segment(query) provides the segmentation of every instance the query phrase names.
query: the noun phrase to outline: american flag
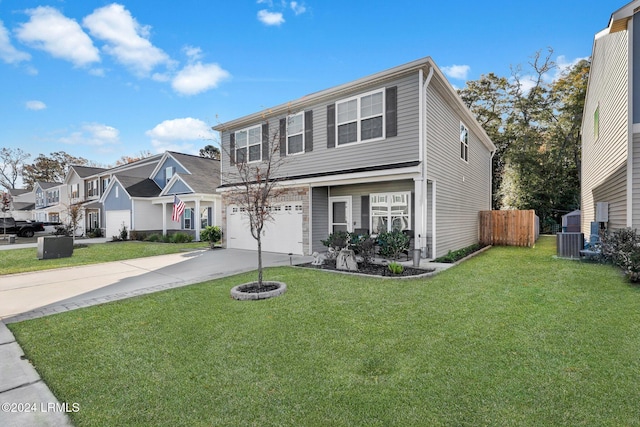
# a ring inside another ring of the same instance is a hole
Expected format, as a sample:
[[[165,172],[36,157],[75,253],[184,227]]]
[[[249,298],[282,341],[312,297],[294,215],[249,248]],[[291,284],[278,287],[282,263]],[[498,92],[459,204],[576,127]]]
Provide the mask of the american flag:
[[[181,200],[175,195],[174,196],[173,210],[172,217],[172,221],[177,222],[179,222],[182,215],[185,209],[185,203]]]

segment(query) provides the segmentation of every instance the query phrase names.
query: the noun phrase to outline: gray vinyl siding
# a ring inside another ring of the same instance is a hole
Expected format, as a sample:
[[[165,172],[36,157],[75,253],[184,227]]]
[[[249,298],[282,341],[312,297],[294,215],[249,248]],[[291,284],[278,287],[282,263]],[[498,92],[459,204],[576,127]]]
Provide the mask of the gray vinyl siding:
[[[326,239],[328,232],[328,187],[320,187],[318,188],[311,188],[311,200],[312,212],[310,216],[312,223],[312,240],[311,244],[312,248],[312,252],[322,252],[326,250],[326,246],[322,245],[321,240]]]
[[[609,202],[609,216],[608,229],[614,229],[625,228],[627,225],[626,220],[627,214],[626,179],[627,171],[626,164],[623,164],[619,169],[612,174],[597,187],[593,189],[593,204],[594,208],[588,213],[595,218],[595,207],[598,202]]]
[[[628,88],[628,31],[621,31],[596,38],[593,47],[592,62],[582,125],[582,184],[581,189],[582,231],[588,234],[595,215],[594,192],[597,187],[609,189],[604,193],[599,190],[599,196],[606,197],[610,194],[615,195],[618,204],[622,193],[626,191],[626,176],[619,170],[627,163],[629,131]],[[594,132],[594,112],[599,105],[599,133],[596,141]],[[616,226],[626,226],[626,209],[619,211],[619,215],[625,215],[624,220],[615,218]],[[615,172],[625,180],[611,180]],[[614,183],[620,187],[615,189],[610,186]],[[603,201],[613,202],[610,200],[598,200]]]
[[[321,103],[316,103],[305,107],[304,111],[313,110],[313,151],[300,154],[287,156],[279,170],[279,176],[293,176],[346,170],[363,167],[384,165],[418,160],[419,154],[418,138],[419,128],[418,105],[418,90],[419,80],[417,71],[406,76],[386,82],[382,85],[366,87]],[[327,148],[327,106],[343,99],[374,90],[397,86],[397,136],[374,141],[368,141]],[[229,160],[230,133],[242,129],[232,129],[222,132],[223,158],[222,163],[224,184],[230,183],[230,178],[226,173],[234,171],[235,167],[231,166]],[[274,137],[279,128],[279,119],[284,117],[275,117],[268,120],[270,139]],[[275,157],[280,158],[278,149]]]
[[[478,212],[482,210],[490,210],[491,187],[490,182],[491,172],[491,153],[472,130],[470,123],[463,122],[469,130],[469,142],[468,163],[461,159],[460,150],[460,115],[456,113],[433,86],[429,86],[427,90],[426,114],[427,154],[427,179],[436,182],[436,257],[444,255],[450,250],[456,250],[478,242]]]

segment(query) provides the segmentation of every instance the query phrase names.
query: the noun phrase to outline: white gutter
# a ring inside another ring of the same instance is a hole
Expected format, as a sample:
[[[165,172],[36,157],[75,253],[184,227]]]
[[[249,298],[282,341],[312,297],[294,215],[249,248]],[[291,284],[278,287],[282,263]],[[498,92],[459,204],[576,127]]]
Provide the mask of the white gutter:
[[[426,249],[422,252],[426,254],[427,240],[426,232],[428,225],[427,216],[428,204],[427,197],[428,193],[427,170],[427,141],[428,143],[427,134],[426,101],[427,89],[434,73],[434,67],[431,66],[426,80],[423,80],[423,70],[420,68],[419,111],[420,116],[419,125],[419,153],[421,164],[420,178],[421,182],[421,200],[418,202],[421,210],[421,228],[422,234],[416,241],[416,245],[420,245],[415,249]],[[435,218],[435,211],[433,214]]]

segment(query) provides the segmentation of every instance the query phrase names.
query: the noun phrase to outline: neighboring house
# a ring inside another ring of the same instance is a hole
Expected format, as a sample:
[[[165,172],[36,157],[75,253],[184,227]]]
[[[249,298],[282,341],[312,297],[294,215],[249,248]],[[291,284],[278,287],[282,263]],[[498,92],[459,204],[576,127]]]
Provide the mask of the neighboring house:
[[[66,212],[67,208],[65,203],[68,203],[67,186],[62,183],[54,182],[36,182],[33,190],[35,201],[35,208],[33,212],[33,220],[44,222],[62,222],[66,217]]]
[[[34,192],[26,189],[10,189],[8,190],[10,202],[8,214],[16,220],[32,220],[32,213],[35,207],[35,196]]]
[[[592,60],[582,122],[582,149],[581,194],[582,232],[589,236],[591,222],[598,221],[612,229],[628,227],[640,228],[640,16],[635,13],[640,7],[640,1],[636,0],[611,14],[607,28],[595,35],[592,53]]]
[[[81,208],[80,217],[76,234],[85,236],[86,232],[100,228],[102,206],[97,201],[100,195],[99,175],[106,172],[108,169],[102,168],[73,165],[69,169],[64,181],[67,186],[68,198],[68,205],[74,205],[79,204]]]
[[[118,236],[123,226],[128,230],[146,234],[157,233],[164,235],[180,231],[192,234],[199,241],[200,230],[207,225],[218,225],[221,217],[221,196],[215,192],[220,182],[220,161],[174,152],[165,152],[155,163],[153,169],[147,171],[146,176],[130,176],[131,170],[124,170],[114,173],[100,200],[104,207],[105,219],[106,237]],[[175,194],[185,203],[186,208],[178,223],[171,220]]]
[[[275,200],[272,209],[273,222],[267,225],[262,244],[265,251],[306,254],[327,249],[320,242],[332,232],[342,230],[376,233],[394,230],[413,230],[415,249],[420,249],[425,257],[433,258],[478,242],[478,211],[491,209],[491,165],[495,146],[431,58],[427,57],[345,84],[318,92],[273,108],[233,120],[215,127],[221,134],[223,183],[220,189],[224,201],[223,219],[226,247],[256,249],[256,242],[250,235],[241,207],[229,204],[229,195],[239,180],[233,178],[237,161],[259,164],[269,156],[269,138],[277,133],[279,147],[273,155],[286,158],[277,173],[285,193]]]

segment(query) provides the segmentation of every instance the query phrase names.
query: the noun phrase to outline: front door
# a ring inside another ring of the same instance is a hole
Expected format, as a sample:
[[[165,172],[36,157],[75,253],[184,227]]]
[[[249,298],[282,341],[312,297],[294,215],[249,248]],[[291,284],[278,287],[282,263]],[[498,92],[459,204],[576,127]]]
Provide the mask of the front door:
[[[340,196],[338,197],[330,197],[329,202],[329,233],[333,233],[339,231],[352,231],[351,220],[351,196]]]

